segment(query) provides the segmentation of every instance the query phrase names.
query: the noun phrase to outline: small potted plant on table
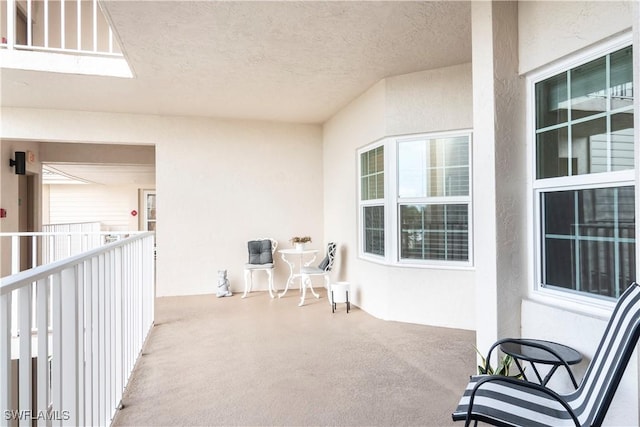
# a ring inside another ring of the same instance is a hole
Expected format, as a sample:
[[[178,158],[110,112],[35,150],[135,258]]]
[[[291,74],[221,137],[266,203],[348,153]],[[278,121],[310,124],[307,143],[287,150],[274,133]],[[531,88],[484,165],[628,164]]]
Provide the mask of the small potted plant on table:
[[[305,244],[312,241],[312,240],[310,236],[295,236],[290,239],[290,240],[294,245],[295,249],[300,251],[304,250]]]

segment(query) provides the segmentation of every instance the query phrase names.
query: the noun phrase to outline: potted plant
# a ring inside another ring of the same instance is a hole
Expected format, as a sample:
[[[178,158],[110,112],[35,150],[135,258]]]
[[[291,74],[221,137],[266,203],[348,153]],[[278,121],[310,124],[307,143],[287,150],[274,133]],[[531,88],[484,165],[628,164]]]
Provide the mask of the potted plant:
[[[500,357],[498,361],[498,365],[496,369],[493,368],[490,363],[476,348],[476,352],[480,355],[481,363],[478,367],[478,374],[485,375],[496,375],[509,376],[513,378],[519,379],[523,379],[523,375],[519,373],[520,374],[514,375],[510,375],[510,368],[513,361],[513,357],[509,355],[504,355],[500,360]]]
[[[311,237],[309,236],[294,236],[289,240],[293,243],[296,250],[304,250],[304,248],[305,244],[312,241]]]

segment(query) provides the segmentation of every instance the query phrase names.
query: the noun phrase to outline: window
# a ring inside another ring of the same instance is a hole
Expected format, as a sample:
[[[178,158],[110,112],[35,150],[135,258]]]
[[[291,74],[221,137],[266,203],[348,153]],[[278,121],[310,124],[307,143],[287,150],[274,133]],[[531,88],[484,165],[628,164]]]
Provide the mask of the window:
[[[143,190],[144,214],[144,220],[143,229],[149,231],[156,231],[156,194],[155,190]]]
[[[363,257],[389,263],[428,265],[437,264],[471,266],[470,231],[471,204],[470,185],[470,144],[471,136],[468,131],[447,134],[431,135],[419,135],[397,138],[388,138],[360,151],[359,156],[360,186],[360,252]],[[385,174],[385,164],[391,166],[391,173]]]
[[[469,233],[469,139],[466,135],[446,138],[418,139],[398,142],[398,195],[400,234],[400,259],[440,260],[449,261],[468,261]]]
[[[560,73],[533,81],[535,98],[535,172],[534,188],[536,207],[536,221],[539,232],[538,253],[539,284],[543,287],[616,298],[635,277],[635,198],[634,175],[633,74],[632,48],[627,46],[581,64]]]
[[[363,214],[363,251],[368,254],[383,256],[385,255],[385,246],[384,183],[384,146],[379,146],[375,148],[365,152],[360,155],[360,186],[361,202]]]

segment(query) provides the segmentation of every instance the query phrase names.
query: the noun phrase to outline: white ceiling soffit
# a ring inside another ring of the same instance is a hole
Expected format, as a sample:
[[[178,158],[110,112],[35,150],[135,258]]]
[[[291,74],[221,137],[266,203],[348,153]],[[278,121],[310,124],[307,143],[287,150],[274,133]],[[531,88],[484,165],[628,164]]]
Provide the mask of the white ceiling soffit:
[[[110,185],[114,186],[123,185],[154,186],[155,182],[155,165],[149,165],[102,164],[79,164],[75,163],[63,164],[58,163],[56,164],[47,164],[43,165],[43,184],[89,184]]]
[[[97,111],[255,119],[305,123],[322,123],[375,83],[386,77],[471,62],[470,3],[466,1],[387,1],[135,1],[105,0],[101,3],[135,76],[133,79],[59,74],[7,69],[2,70],[2,104],[12,106]]]

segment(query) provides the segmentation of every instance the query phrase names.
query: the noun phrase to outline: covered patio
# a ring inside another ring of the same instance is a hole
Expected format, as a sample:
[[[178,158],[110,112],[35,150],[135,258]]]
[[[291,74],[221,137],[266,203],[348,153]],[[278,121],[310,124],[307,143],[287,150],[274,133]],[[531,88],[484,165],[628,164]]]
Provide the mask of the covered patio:
[[[213,295],[156,298],[156,320],[124,395],[123,407],[114,418],[113,426],[150,425],[333,425],[349,426],[453,425],[450,414],[455,407],[470,374],[475,373],[475,332],[379,320],[355,307],[347,315],[345,304],[339,304],[333,315],[323,290],[319,300],[311,298],[304,307],[297,307],[297,290],[281,299],[271,299],[267,292],[253,292],[244,300],[237,293],[231,297],[217,298]]]

